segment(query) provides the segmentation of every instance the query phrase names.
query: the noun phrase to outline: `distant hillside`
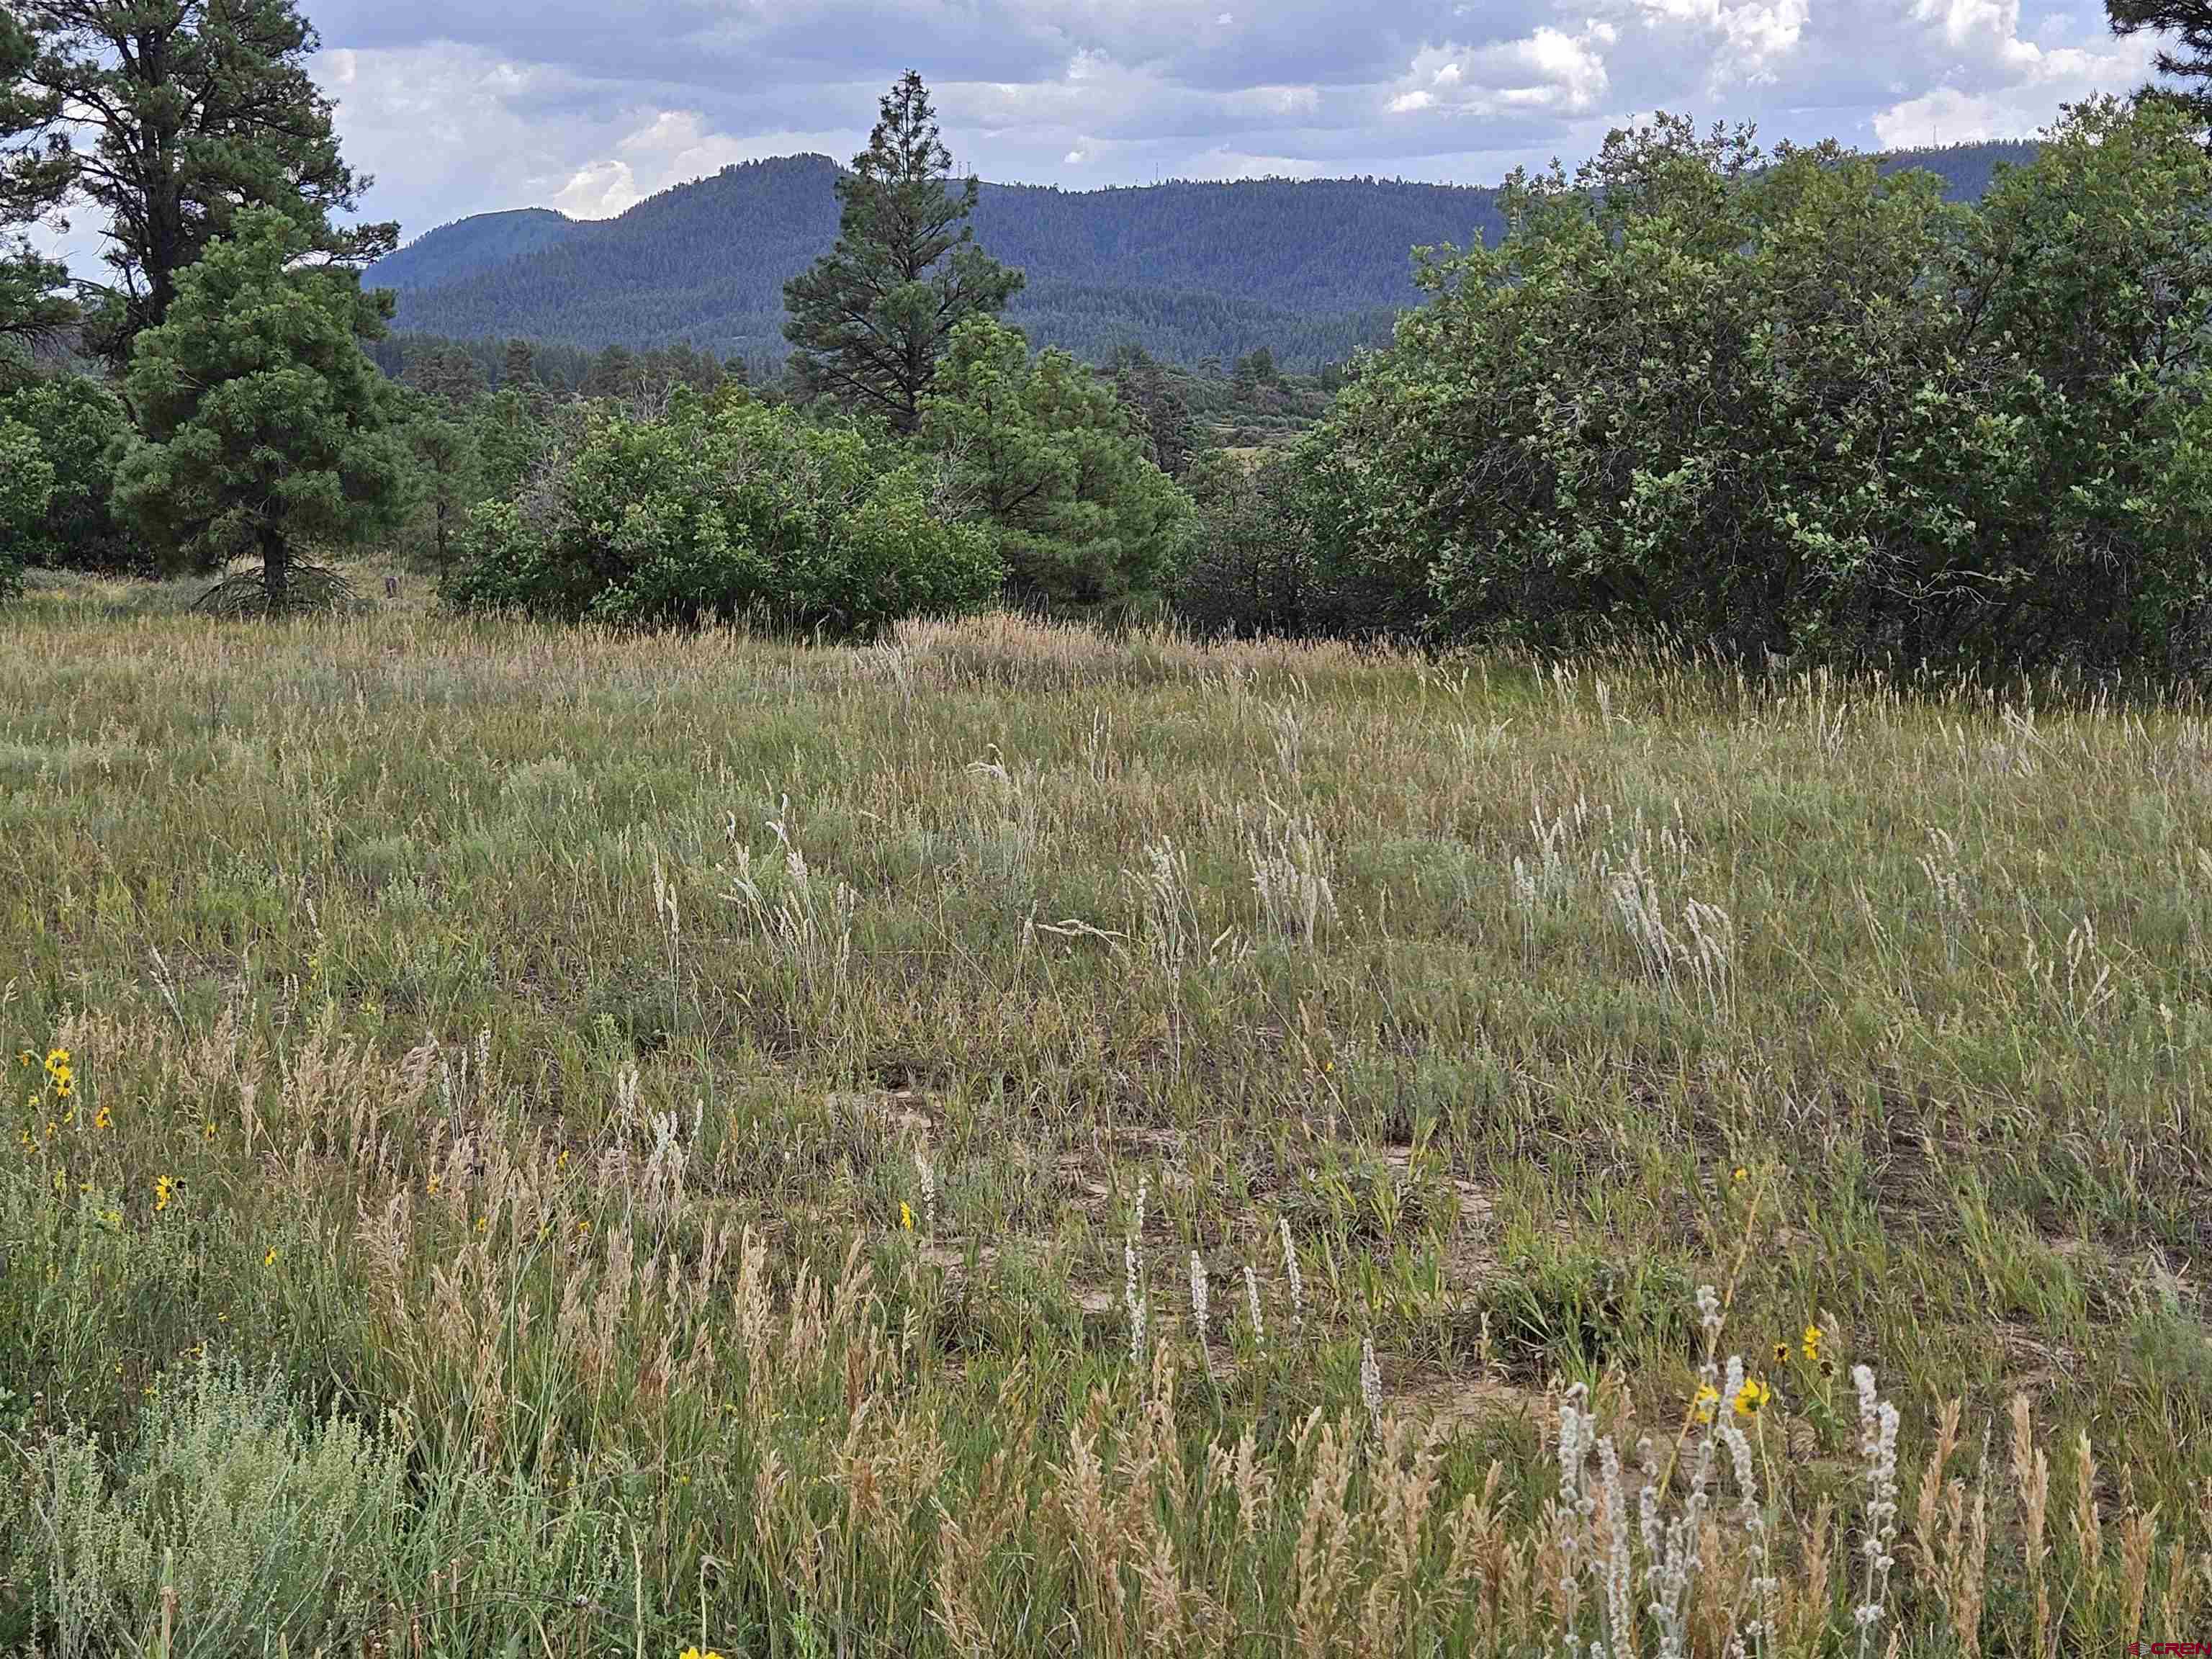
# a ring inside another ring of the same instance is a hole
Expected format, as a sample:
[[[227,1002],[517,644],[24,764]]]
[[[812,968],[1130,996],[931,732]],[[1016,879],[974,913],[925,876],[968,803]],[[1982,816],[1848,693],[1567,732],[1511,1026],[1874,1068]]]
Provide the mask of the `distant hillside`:
[[[1920,167],[1943,176],[1947,182],[1946,197],[1952,201],[1976,202],[1990,188],[1999,167],[2025,166],[2034,160],[2039,146],[2032,141],[1995,141],[1990,142],[1892,151],[1878,158],[1885,173]]]
[[[482,214],[432,230],[372,268],[371,276],[378,286],[419,290],[462,280],[524,256],[538,252],[586,229],[583,223],[550,209],[531,208]]]
[[[1266,345],[1286,369],[1310,369],[1388,338],[1392,315],[1419,299],[1410,275],[1412,248],[1498,234],[1502,228],[1492,189],[1357,179],[1167,184],[1089,191],[985,184],[975,219],[978,237],[997,258],[1025,270],[1029,283],[1009,313],[1036,343],[1060,344],[1096,361],[1131,343],[1172,362],[1225,361]],[[825,156],[805,155],[744,164],[661,193],[605,222],[578,222],[543,209],[477,216],[428,233],[370,269],[368,282],[399,291],[399,328],[459,339],[520,336],[594,349],[617,343],[640,350],[687,341],[725,356],[781,356],[782,286],[835,241],[836,165]],[[1954,196],[1978,198],[2000,161],[2026,160],[2033,146],[1998,144],[1900,153],[1894,166],[1925,165],[1948,177]]]

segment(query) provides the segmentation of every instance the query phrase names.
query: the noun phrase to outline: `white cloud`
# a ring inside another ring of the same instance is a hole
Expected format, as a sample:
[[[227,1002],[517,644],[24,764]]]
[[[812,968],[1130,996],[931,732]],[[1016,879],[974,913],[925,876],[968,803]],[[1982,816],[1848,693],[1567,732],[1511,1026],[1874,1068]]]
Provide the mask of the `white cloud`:
[[[1774,79],[1779,64],[1796,50],[1812,15],[1809,0],[1628,0],[1626,12],[1644,22],[1685,33],[1698,42],[1705,64],[1705,81],[1709,88],[1764,84]]]
[[[1573,36],[1546,25],[1521,39],[1474,46],[1456,43],[1425,46],[1416,54],[1384,107],[1393,116],[1436,111],[1460,119],[1480,119],[1510,111],[1578,115],[1597,107],[1611,84],[1605,53],[1618,42],[1618,31],[1609,23],[1593,20]]]
[[[2148,38],[2104,39],[2086,48],[2043,45],[2021,39],[2019,0],[1914,0],[1912,16],[1952,57],[1940,67],[1943,82],[1873,112],[1870,123],[1881,143],[1895,146],[2031,136],[2055,120],[2062,106],[2100,93],[2124,94],[2150,78],[2156,47]]]
[[[1656,108],[1759,124],[1764,137],[1899,143],[2033,131],[2091,89],[2124,90],[2148,77],[2151,42],[2112,40],[2097,0],[1274,0],[1264,9],[1222,10],[1225,0],[538,0],[526,10],[501,0],[313,0],[326,45],[314,69],[335,99],[348,159],[380,179],[365,207],[415,233],[470,212],[541,203],[595,216],[733,161],[805,149],[847,157],[862,145],[881,90],[910,60],[927,77],[958,162],[994,179],[1132,184],[1160,176],[1380,173],[1489,183],[1514,165],[1591,154],[1608,127]]]
[[[552,198],[550,205],[574,217],[590,219],[609,217],[624,211],[647,193],[638,189],[634,171],[627,161],[610,160],[595,163],[576,172],[563,188]]]

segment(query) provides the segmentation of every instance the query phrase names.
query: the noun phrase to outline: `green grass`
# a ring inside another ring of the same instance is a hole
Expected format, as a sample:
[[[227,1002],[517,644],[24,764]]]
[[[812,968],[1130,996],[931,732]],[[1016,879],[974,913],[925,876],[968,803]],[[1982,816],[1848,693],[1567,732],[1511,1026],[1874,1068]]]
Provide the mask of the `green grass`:
[[[1773,1395],[1750,1430],[1778,1652],[1855,1652],[1867,1491],[1850,1368],[1867,1364],[1903,1414],[1902,1530],[1875,1650],[2028,1651],[2039,1627],[2070,1650],[2205,1627],[2212,1382],[2196,1257],[2204,1234],[2212,731],[2198,705],[2118,704],[2069,690],[1765,679],[1632,653],[1565,667],[1050,631],[1003,619],[908,629],[883,647],[825,650],[722,635],[648,639],[449,620],[402,605],[326,623],[236,627],[182,614],[183,593],[47,581],[0,617],[0,1024],[14,1080],[0,1186],[0,1646],[65,1653],[415,1649],[434,1653],[1463,1651],[1602,1632],[1607,1509],[1554,1510],[1561,1403],[1586,1400],[1632,1466],[1640,1436],[1688,1490],[1700,1362],[1741,1352]],[[1763,1603],[1732,1477],[1715,1475],[1688,1644],[1714,1653]],[[1954,1498],[1922,1485],[1942,1402],[1959,1400]],[[2051,1493],[2040,1570],[2019,1488],[2042,1449]],[[1124,1271],[1132,1244],[1148,1313],[1145,1364],[1133,1364]],[[1191,1254],[1208,1269],[1210,1341],[1193,1335]],[[299,1543],[334,1513],[365,1517],[329,1549]],[[1571,1607],[1558,1589],[1569,1537],[1585,1565]],[[1726,1294],[1718,1335],[1700,1327],[1699,1285]],[[67,1102],[40,1062],[70,1050]],[[2013,1396],[2033,1413],[2016,1467]]]

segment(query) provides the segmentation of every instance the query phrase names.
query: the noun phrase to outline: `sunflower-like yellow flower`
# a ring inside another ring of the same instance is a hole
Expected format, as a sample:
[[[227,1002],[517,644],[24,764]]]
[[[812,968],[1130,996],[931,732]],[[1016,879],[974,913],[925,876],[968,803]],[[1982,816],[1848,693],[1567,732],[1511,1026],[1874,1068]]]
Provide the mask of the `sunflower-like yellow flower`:
[[[262,1262],[264,1268],[275,1267],[278,1258],[278,1253],[276,1248],[272,1246],[265,1249]]]
[[[1759,1378],[1747,1378],[1737,1392],[1732,1402],[1734,1413],[1738,1416],[1747,1418],[1755,1417],[1771,1400],[1771,1389]]]
[[[1802,1351],[1807,1363],[1817,1363],[1820,1359],[1824,1334],[1817,1323],[1808,1323],[1804,1328],[1801,1340]]]
[[[156,1214],[164,1211],[169,1206],[177,1186],[173,1177],[164,1175],[157,1177],[155,1183],[154,1208]]]
[[[1718,1390],[1710,1384],[1701,1384],[1692,1397],[1692,1413],[1699,1423],[1709,1424],[1712,1421],[1720,1399]]]
[[[902,1200],[899,1206],[900,1225],[903,1231],[910,1232],[914,1231],[915,1223],[911,1209],[908,1202]]]

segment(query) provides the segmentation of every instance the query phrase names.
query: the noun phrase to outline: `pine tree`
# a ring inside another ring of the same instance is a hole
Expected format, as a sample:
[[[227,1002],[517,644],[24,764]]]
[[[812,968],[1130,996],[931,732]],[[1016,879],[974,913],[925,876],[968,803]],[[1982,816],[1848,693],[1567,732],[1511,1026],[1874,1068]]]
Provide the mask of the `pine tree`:
[[[617,398],[636,395],[642,388],[640,364],[634,353],[625,347],[616,343],[606,348],[592,360],[582,388],[586,397]]]
[[[958,485],[986,522],[1006,572],[1006,597],[1016,605],[1073,615],[1121,618],[1142,613],[1160,602],[1192,532],[1190,502],[1179,488],[1146,458],[1126,410],[1110,387],[1063,350],[1049,349],[1032,357],[1020,332],[980,316],[963,323],[950,343],[944,371],[925,404],[921,441],[956,472]]]
[[[836,185],[842,210],[839,238],[832,252],[785,286],[786,337],[796,349],[791,362],[802,388],[854,410],[881,415],[900,432],[912,432],[953,327],[968,316],[996,314],[1022,284],[1022,274],[997,264],[975,242],[969,220],[979,196],[978,180],[968,176],[957,194],[950,190],[951,161],[920,76],[910,70],[884,99],[867,148]]]
[[[75,319],[75,307],[60,294],[68,275],[59,264],[40,256],[12,233],[47,216],[58,204],[70,180],[71,164],[66,137],[56,128],[58,100],[25,82],[35,59],[35,41],[8,9],[0,9],[0,339],[33,335],[61,328]]]
[[[426,397],[415,399],[406,413],[404,436],[416,463],[416,485],[413,528],[427,548],[441,575],[452,568],[453,535],[479,483],[479,455],[469,428],[439,401]]]
[[[485,389],[482,371],[466,349],[457,344],[433,348],[408,361],[404,377],[409,386],[431,398],[448,405],[469,404]]]
[[[520,387],[536,382],[535,349],[531,342],[521,337],[511,337],[505,343],[499,380],[501,387]]]
[[[2159,72],[2181,82],[2179,88],[2156,89],[2159,94],[2185,107],[2209,126],[2212,126],[2212,0],[2106,0],[2113,33],[2124,36],[2151,31],[2174,36],[2172,45],[2160,51],[2155,62]]]
[[[255,207],[236,216],[232,237],[211,242],[199,262],[180,274],[167,319],[138,336],[125,386],[142,428],[118,471],[115,507],[155,550],[183,567],[218,570],[233,556],[258,556],[259,575],[221,585],[211,597],[219,607],[279,614],[343,592],[329,573],[299,566],[299,553],[313,544],[355,541],[391,526],[402,504],[405,447],[394,428],[396,393],[361,349],[360,339],[377,335],[390,308],[389,295],[365,295],[353,270],[297,268],[308,240],[286,214]]]
[[[1180,477],[1188,465],[1195,440],[1189,407],[1169,380],[1159,363],[1139,346],[1124,346],[1116,352],[1111,374],[1115,392],[1132,414],[1134,428],[1152,463],[1170,477]]]
[[[345,166],[332,128],[331,105],[310,76],[307,64],[320,42],[292,0],[27,0],[15,8],[38,47],[26,85],[94,142],[74,155],[72,192],[106,216],[115,282],[88,325],[88,343],[118,365],[127,362],[133,337],[165,319],[182,272],[250,206],[276,209],[299,228],[304,252],[325,263],[364,264],[397,245],[395,224],[334,225],[332,216],[350,212],[372,181]]]

